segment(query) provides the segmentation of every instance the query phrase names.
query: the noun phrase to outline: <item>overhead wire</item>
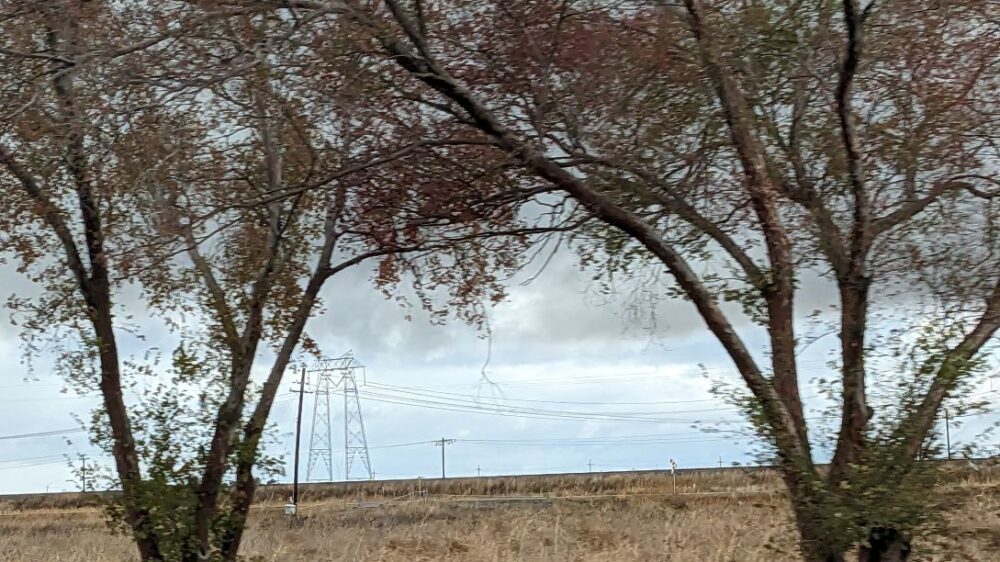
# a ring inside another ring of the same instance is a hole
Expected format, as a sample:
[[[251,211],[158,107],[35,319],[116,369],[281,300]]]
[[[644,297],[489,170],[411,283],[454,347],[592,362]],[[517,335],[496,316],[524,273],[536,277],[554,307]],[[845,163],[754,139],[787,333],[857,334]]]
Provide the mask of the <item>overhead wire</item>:
[[[632,435],[615,435],[599,436],[577,437],[560,437],[538,438],[514,439],[479,439],[475,441],[513,441],[526,443],[560,441],[558,442],[579,441],[585,442],[587,441],[608,439],[621,440],[637,440],[692,436],[692,432],[673,432],[671,433],[663,433]],[[739,433],[735,431],[708,431],[704,434],[711,435],[715,435],[725,433]]]
[[[628,402],[552,400],[521,398],[515,398],[504,396],[503,401],[535,403],[578,405],[595,405],[617,406],[640,405],[659,405],[682,404],[710,402],[719,402],[719,398],[711,398],[667,401],[650,401]],[[364,387],[375,387],[386,390],[431,394],[473,399],[478,398],[472,395],[442,391],[437,391],[427,388],[383,384],[369,381]],[[813,398],[820,395],[804,397],[804,399]],[[717,411],[718,407],[710,410]]]
[[[727,441],[735,440],[735,437],[723,437],[702,439],[693,437],[688,439],[661,439],[639,440],[617,440],[611,439],[589,442],[562,442],[556,441],[548,443],[521,442],[514,440],[476,440],[456,439],[455,442],[476,445],[528,447],[534,446],[554,448],[567,447],[609,447],[651,445],[662,445]]]
[[[368,449],[382,449],[397,448],[432,444],[437,442],[433,441],[427,440],[429,441],[421,441],[405,443],[401,443],[386,445],[373,446],[369,446]]]
[[[454,442],[478,445],[500,445],[551,446],[593,446],[616,445],[657,444],[721,441],[733,439],[739,436],[739,432],[723,432],[731,435],[727,437],[715,437],[701,438],[690,433],[653,434],[632,436],[613,436],[531,439],[474,439],[456,438]],[[370,446],[369,449],[385,449],[429,445],[437,443],[436,439],[375,446]],[[720,435],[721,433],[710,432],[705,435]]]
[[[53,461],[30,463],[11,466],[0,466],[0,470],[8,470],[24,468],[30,468],[49,465],[56,464],[61,464],[65,463],[65,460],[53,460]]]
[[[81,428],[70,428],[68,429],[63,429],[46,431],[40,432],[0,436],[0,441],[5,440],[9,440],[42,437],[53,436],[67,434],[73,434],[84,433],[88,430]]]
[[[17,459],[4,460],[0,460],[0,464],[16,463],[20,462],[35,461],[41,460],[52,459],[56,458],[63,459],[63,455],[46,455],[44,456],[32,457]]]
[[[368,390],[361,390],[362,397],[372,401],[439,410],[525,418],[530,419],[549,419],[640,422],[649,423],[728,423],[742,420],[731,419],[709,420],[686,418],[652,417],[657,414],[642,413],[588,412],[549,410],[511,406],[487,405],[480,402],[465,402],[457,400],[438,399],[375,392]]]
[[[17,403],[40,402],[63,401],[89,399],[98,399],[99,397],[95,395],[78,395],[72,396],[60,395],[62,396],[57,396],[41,398],[16,398],[0,400],[0,403]]]
[[[628,411],[624,412],[616,411],[586,412],[559,410],[551,410],[504,404],[478,399],[473,396],[466,396],[462,398],[443,396],[415,391],[382,391],[382,393],[389,392],[404,396],[410,395],[425,398],[486,406],[494,406],[529,411],[548,411],[561,413],[615,415],[622,416],[648,416],[669,415],[685,413],[694,413],[717,412],[721,410],[737,410],[737,408],[728,407],[718,408],[706,408],[690,410],[653,411],[643,412]],[[605,403],[604,405],[612,406],[617,404],[611,403]],[[498,402],[507,402],[503,399]],[[366,389],[361,389],[363,393]]]
[[[652,371],[642,371],[644,372],[624,373],[613,375],[585,375],[569,377],[541,378],[533,378],[529,380],[493,380],[494,384],[501,385],[577,384],[600,384],[612,382],[632,382],[640,380],[657,379],[666,382],[668,373]],[[481,385],[481,381],[474,383],[461,383],[437,385],[431,385],[424,388],[438,388],[475,387]]]
[[[486,402],[480,397],[455,393],[450,393],[412,387],[398,387],[371,383],[360,389],[361,393],[382,398],[391,398],[399,400],[432,401],[453,406],[498,409],[543,415],[554,415],[575,417],[582,416],[645,418],[656,416],[692,413],[700,413],[726,411],[738,411],[736,407],[720,407],[689,410],[676,410],[641,412],[629,411],[621,412],[613,411],[587,412],[560,410],[552,410],[505,404]],[[528,399],[505,399],[500,401],[523,401],[535,403],[573,403],[570,401],[552,401]],[[599,403],[595,402],[590,405],[627,405],[610,402]],[[697,420],[680,420],[684,421],[699,421]]]
[[[32,390],[37,388],[48,387],[64,386],[64,383],[44,383],[26,382],[21,384],[9,385],[0,385],[0,389],[28,389]]]

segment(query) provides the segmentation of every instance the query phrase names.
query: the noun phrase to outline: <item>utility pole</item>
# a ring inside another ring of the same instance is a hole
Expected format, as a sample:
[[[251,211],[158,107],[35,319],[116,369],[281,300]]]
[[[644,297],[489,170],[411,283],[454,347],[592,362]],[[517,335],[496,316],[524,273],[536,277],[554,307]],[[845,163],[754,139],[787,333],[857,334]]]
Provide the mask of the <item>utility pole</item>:
[[[720,454],[718,464],[720,469],[722,468],[723,464],[722,456]]]
[[[82,492],[87,492],[87,464],[86,466],[87,455],[80,455],[81,461],[81,476]]]
[[[441,446],[441,478],[444,479],[446,478],[446,460],[445,453],[446,445],[454,443],[456,441],[453,439],[446,439],[442,437],[441,439],[435,442],[436,446]]]
[[[295,444],[293,478],[293,495],[292,504],[297,508],[299,497],[299,476],[300,454],[300,442],[302,417],[306,377],[306,367],[303,365],[301,373],[297,411],[295,439]]]
[[[946,440],[947,459],[952,460],[952,452],[950,436],[950,414],[948,409],[945,409],[945,418]]]
[[[480,466],[477,465],[476,472],[477,470],[477,477],[481,477],[481,471]]]
[[[589,460],[588,463],[588,472],[593,472],[593,465],[592,460]]]

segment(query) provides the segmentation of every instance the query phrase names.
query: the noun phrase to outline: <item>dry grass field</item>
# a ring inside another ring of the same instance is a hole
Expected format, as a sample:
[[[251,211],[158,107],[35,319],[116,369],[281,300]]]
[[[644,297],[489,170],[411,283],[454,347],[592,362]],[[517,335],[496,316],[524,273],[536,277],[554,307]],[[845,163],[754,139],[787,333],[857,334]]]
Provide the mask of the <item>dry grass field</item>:
[[[426,482],[427,496],[408,496],[413,483],[366,483],[363,495],[359,486],[309,488],[303,499],[302,517],[294,524],[281,514],[284,489],[264,491],[251,523],[243,554],[251,561],[329,561],[402,562],[439,560],[479,562],[524,561],[608,562],[617,561],[794,561],[796,548],[791,519],[777,479],[770,473],[683,474],[678,477],[678,495],[672,495],[669,476],[634,476],[495,479]],[[110,535],[92,498],[68,495],[40,501],[0,503],[0,561],[122,562],[136,559],[128,537]],[[1000,466],[989,469],[955,472],[944,486],[950,505],[945,539],[920,541],[917,561],[1000,561]]]

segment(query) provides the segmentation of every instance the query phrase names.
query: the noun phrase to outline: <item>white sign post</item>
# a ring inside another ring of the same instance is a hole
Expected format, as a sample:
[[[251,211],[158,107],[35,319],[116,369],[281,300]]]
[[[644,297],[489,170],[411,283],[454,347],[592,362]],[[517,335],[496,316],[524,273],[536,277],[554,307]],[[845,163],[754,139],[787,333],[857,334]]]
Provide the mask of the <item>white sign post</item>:
[[[671,458],[670,460],[669,458],[672,481],[672,486],[673,494],[676,495],[676,475],[677,463]]]

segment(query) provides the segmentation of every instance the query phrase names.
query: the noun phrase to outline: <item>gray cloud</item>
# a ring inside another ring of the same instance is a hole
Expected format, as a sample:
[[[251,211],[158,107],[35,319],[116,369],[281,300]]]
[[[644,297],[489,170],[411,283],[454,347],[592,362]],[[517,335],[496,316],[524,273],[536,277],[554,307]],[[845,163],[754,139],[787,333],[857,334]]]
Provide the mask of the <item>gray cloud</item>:
[[[380,476],[433,476],[439,469],[439,451],[430,444],[386,449],[388,445],[441,438],[518,440],[659,434],[687,436],[677,442],[652,445],[542,446],[458,442],[449,452],[449,464],[456,473],[474,474],[477,465],[486,473],[585,469],[589,460],[602,469],[664,466],[670,456],[685,466],[713,464],[721,454],[725,462],[749,460],[753,442],[700,433],[698,420],[726,418],[734,422],[723,427],[740,427],[738,415],[711,398],[700,364],[716,378],[739,384],[728,357],[705,328],[690,302],[663,299],[655,304],[657,324],[652,330],[629,315],[628,282],[615,295],[598,294],[588,272],[580,272],[573,255],[565,251],[531,285],[519,285],[529,272],[511,282],[507,300],[489,311],[491,338],[460,322],[432,326],[421,310],[406,310],[371,287],[371,269],[357,267],[333,278],[323,292],[325,312],[311,320],[308,329],[327,355],[337,355],[349,349],[366,365],[369,380],[382,384],[418,387],[477,398],[484,408],[516,399],[573,402],[632,402],[706,400],[689,404],[604,407],[551,403],[528,403],[542,409],[599,411],[628,410],[660,412],[675,421],[661,423],[587,420],[540,420],[446,411],[367,399],[363,405],[376,473]],[[42,357],[39,364],[40,381],[22,385],[20,370],[10,368],[0,380],[0,403],[0,435],[73,426],[71,413],[85,414],[97,399],[60,395],[61,382],[46,374],[51,358]],[[152,346],[168,351],[178,342],[159,320],[150,316],[140,293],[132,287],[118,295],[118,303],[134,316],[146,338],[122,337],[127,354],[140,354]],[[5,460],[85,452],[100,456],[79,434],[68,446],[59,437],[18,441],[0,441],[0,469]],[[3,491],[42,490],[46,485],[67,487],[68,469],[59,463],[4,471],[8,476],[0,486]],[[275,442],[270,451],[289,458],[294,420],[294,399],[286,383],[274,414]],[[827,309],[834,299],[830,284],[816,275],[801,279],[798,311],[803,319],[814,309]],[[824,362],[837,340],[831,337],[810,347],[802,357],[803,379],[827,373]],[[17,366],[21,353],[5,313],[0,313],[0,362]],[[765,359],[766,334],[728,305],[754,354]],[[29,294],[36,289],[8,269],[0,270],[5,290]],[[491,345],[488,377],[502,383],[498,389],[484,382],[480,373]],[[269,367],[270,353],[262,353],[255,373],[260,379]],[[718,411],[673,414],[669,412],[701,409]],[[308,443],[309,425],[307,420],[304,443]],[[336,412],[342,404],[334,398]]]

